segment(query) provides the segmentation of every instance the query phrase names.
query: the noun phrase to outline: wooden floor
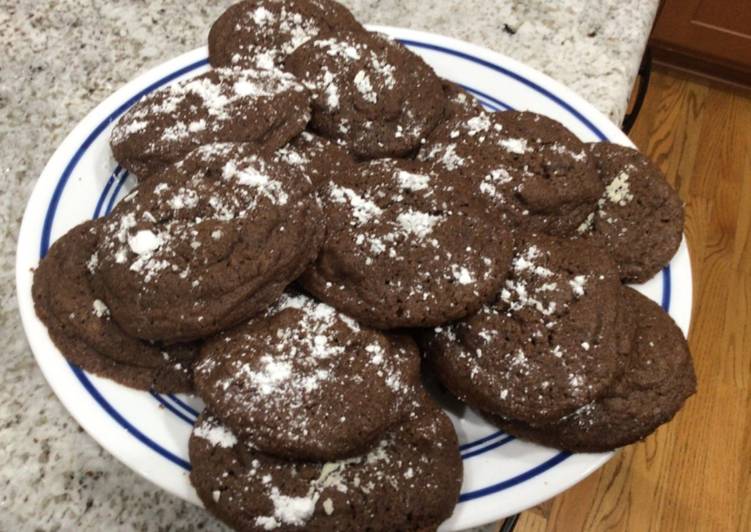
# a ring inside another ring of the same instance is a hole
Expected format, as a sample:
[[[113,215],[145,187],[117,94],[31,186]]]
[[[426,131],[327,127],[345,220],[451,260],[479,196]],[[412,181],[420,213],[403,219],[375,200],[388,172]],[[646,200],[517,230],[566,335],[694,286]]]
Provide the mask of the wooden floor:
[[[555,499],[522,514],[515,532],[552,531],[751,531],[751,324],[751,116],[751,94],[661,68],[654,72],[644,106],[630,135],[633,141],[661,167],[686,204],[686,230],[694,274],[694,307],[689,342],[693,353],[699,385],[698,392],[672,422],[640,444],[627,447],[599,471]]]

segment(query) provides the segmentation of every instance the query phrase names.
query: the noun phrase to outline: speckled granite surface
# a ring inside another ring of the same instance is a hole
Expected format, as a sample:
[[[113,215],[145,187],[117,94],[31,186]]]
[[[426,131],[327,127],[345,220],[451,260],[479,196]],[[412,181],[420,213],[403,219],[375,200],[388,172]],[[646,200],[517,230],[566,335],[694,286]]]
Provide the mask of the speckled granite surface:
[[[0,44],[4,52],[0,64],[0,323],[5,346],[0,358],[0,530],[218,530],[222,528],[203,512],[159,490],[119,463],[80,429],[57,400],[34,363],[22,330],[15,300],[14,264],[17,233],[25,202],[45,162],[72,127],[103,98],[144,69],[204,43],[210,23],[232,0],[189,2],[174,0],[137,0],[110,2],[90,0],[0,0]],[[345,0],[363,22],[399,25],[441,33],[489,47],[534,66],[573,88],[614,120],[620,122],[657,5],[658,0],[512,0],[497,3],[478,0],[427,2],[418,0]]]

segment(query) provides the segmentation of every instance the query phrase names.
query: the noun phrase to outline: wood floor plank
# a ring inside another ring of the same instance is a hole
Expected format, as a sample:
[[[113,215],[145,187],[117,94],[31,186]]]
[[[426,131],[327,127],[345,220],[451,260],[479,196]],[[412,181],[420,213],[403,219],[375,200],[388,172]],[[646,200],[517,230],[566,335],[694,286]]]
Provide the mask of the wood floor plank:
[[[668,70],[655,70],[645,103],[631,136],[635,143],[657,163],[685,201],[686,231],[694,277],[693,317],[689,338],[699,381],[698,392],[672,422],[664,426],[644,442],[626,448],[596,473],[547,504],[546,509],[527,512],[520,518],[516,531],[526,532],[584,530],[601,531],[703,531],[728,530],[751,531],[751,318],[751,92],[732,89]]]

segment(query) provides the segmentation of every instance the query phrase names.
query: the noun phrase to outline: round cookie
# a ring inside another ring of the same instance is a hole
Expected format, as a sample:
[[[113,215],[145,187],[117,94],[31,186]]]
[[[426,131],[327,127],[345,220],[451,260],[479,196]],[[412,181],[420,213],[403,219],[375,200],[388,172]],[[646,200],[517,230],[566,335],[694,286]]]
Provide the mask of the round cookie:
[[[443,79],[442,82],[443,89],[446,96],[446,106],[444,112],[445,120],[453,120],[462,117],[471,118],[484,112],[484,108],[476,98],[461,86],[447,80]]]
[[[267,70],[249,70],[215,69],[189,79],[181,80],[146,95],[120,119],[113,129],[110,142],[115,159],[125,168],[144,181],[170,164],[179,160],[196,147],[214,142],[250,142],[271,151],[280,147],[303,130],[310,118],[309,97],[307,91],[292,76],[277,69]]]
[[[410,405],[410,398],[420,387],[420,356],[414,342],[407,336],[387,336],[377,331],[363,327],[331,307],[300,294],[286,293],[265,314],[207,341],[195,366],[196,390],[211,410],[235,432],[261,452],[294,459],[315,460],[330,460],[359,454],[371,446],[384,431],[405,417]]]
[[[433,132],[418,154],[418,160],[432,162],[443,169],[459,174],[472,183],[478,193],[497,203],[502,208],[505,222],[529,232],[544,233],[559,236],[571,236],[592,211],[604,189],[585,145],[563,126],[550,118],[530,112],[505,111],[471,116],[461,115],[444,123]]]
[[[91,259],[96,274],[94,278],[115,319],[129,334],[145,339],[170,343],[202,338],[240,322],[261,311],[278,298],[284,290],[316,256],[324,233],[321,225],[308,222],[322,216],[310,181],[300,168],[260,154],[249,144],[213,144],[203,146],[139,187],[114,208],[103,227],[98,248]]]
[[[579,233],[588,234],[607,249],[618,265],[622,280],[626,282],[641,283],[647,281],[668,264],[680,245],[683,232],[683,206],[678,194],[667,182],[660,170],[638,151],[631,148],[606,142],[589,144],[589,151],[596,164],[605,190],[594,213],[582,227]]]
[[[494,303],[485,306],[475,315],[456,323],[436,328],[424,337],[424,349],[429,364],[442,384],[459,399],[479,410],[536,424],[554,421],[601,396],[621,367],[617,343],[617,308],[620,285],[615,265],[605,252],[585,242],[544,236],[531,236],[519,247],[512,261],[512,271]]]
[[[681,331],[659,305],[630,288],[625,288],[626,302],[637,323],[637,331],[632,352],[628,356],[625,374],[619,379],[615,380],[602,398],[586,405],[554,423],[536,428],[515,420],[496,420],[504,430],[516,436],[543,444],[575,452],[604,452],[644,439],[661,425],[669,421],[696,390],[696,379],[688,345]]]
[[[442,118],[446,101],[440,80],[422,59],[397,42],[379,34],[358,32],[341,32],[320,36],[305,43],[286,59],[284,68],[296,76],[311,92],[312,116],[310,126],[314,131],[343,145],[358,159],[405,156],[414,152]]]
[[[512,234],[497,223],[498,215],[485,199],[475,196],[461,178],[432,170],[416,161],[384,159],[360,164],[350,174],[342,175],[319,193],[328,229],[320,256],[300,279],[301,284],[315,296],[363,323],[379,328],[415,327],[436,325],[469,315],[494,296],[502,285],[510,263],[513,246]]]
[[[354,161],[345,149],[324,138],[309,132],[304,131],[289,143],[277,151],[278,156],[289,164],[301,164],[316,188],[326,185],[339,173],[352,171]]]
[[[98,233],[102,223],[101,219],[82,223],[72,229],[54,243],[35,271],[32,292],[37,314],[47,326],[51,338],[66,359],[85,370],[133,388],[169,393],[192,392],[192,362],[198,351],[197,346],[191,344],[163,347],[142,341],[127,334],[112,318],[108,307],[93,290],[87,262],[96,248]]]
[[[448,416],[431,404],[425,404],[401,424],[390,431],[368,452],[357,457],[324,463],[284,461],[260,453],[238,439],[211,414],[204,412],[197,421],[189,442],[189,450],[192,467],[190,478],[206,508],[224,522],[238,530],[248,531],[279,530],[285,531],[298,530],[328,532],[334,530],[433,530],[452,513],[457,502],[462,478],[462,467],[456,435]]]
[[[331,0],[248,0],[232,5],[212,25],[208,38],[209,60],[213,67],[269,68],[281,64],[288,55],[305,42],[319,34],[337,31],[366,31],[343,5]]]

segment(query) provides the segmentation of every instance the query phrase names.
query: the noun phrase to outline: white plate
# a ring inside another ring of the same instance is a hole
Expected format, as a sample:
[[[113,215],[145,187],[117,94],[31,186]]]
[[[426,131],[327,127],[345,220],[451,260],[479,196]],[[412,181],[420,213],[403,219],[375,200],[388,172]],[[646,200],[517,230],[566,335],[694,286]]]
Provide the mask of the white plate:
[[[134,80],[108,98],[80,122],[53,155],[39,179],[27,207],[20,232],[17,259],[17,289],[22,318],[31,348],[48,382],[70,413],[93,438],[129,467],[170,492],[196,504],[200,503],[188,479],[187,443],[192,423],[203,404],[193,397],[155,394],[133,390],[97,377],[69,365],[49,339],[46,328],[35,316],[31,295],[32,271],[51,243],[79,222],[106,213],[134,184],[134,180],[117,166],[107,145],[112,123],[144,94],[174,80],[207,70],[207,51],[203,47],[166,62]],[[460,439],[465,472],[460,501],[452,517],[441,527],[445,530],[456,530],[486,523],[518,512],[546,500],[586,477],[609,459],[613,453],[573,455],[516,440],[484,422],[474,412],[459,405],[446,403]],[[592,106],[555,81],[515,61],[483,48],[434,34],[389,27],[371,27],[395,37],[426,60],[442,76],[466,86],[490,109],[529,109],[556,118],[585,141],[607,140],[631,146],[627,137]],[[668,268],[640,289],[667,309],[686,333],[690,319],[692,284],[687,250],[684,242]]]

